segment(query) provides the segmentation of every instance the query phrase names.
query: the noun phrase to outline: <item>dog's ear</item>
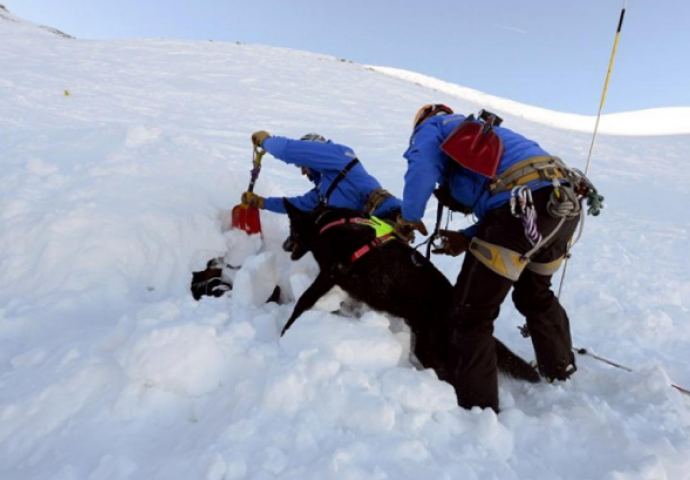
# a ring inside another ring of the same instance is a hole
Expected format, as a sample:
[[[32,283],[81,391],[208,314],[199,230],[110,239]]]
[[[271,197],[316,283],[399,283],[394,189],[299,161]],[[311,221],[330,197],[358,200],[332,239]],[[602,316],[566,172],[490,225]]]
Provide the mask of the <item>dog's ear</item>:
[[[287,198],[283,197],[283,202],[287,213],[290,219],[293,219],[299,217],[303,212],[288,201]]]

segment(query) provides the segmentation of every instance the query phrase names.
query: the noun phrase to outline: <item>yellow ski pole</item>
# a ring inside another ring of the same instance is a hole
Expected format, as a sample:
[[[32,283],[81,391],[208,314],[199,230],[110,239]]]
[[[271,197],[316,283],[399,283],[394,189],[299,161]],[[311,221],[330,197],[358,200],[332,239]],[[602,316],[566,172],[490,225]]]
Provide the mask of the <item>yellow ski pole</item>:
[[[604,107],[608,89],[609,82],[614,63],[616,53],[625,15],[628,0],[624,0],[618,24],[612,51],[600,103],[597,117],[588,155],[584,174],[587,175],[590,167],[591,159],[600,122],[602,112]],[[568,262],[570,257],[568,254],[564,263],[563,272],[561,276],[557,298],[560,298],[567,270]],[[584,215],[583,211],[580,215]],[[582,224],[580,228],[584,228]]]
[[[624,0],[616,33],[614,43],[605,81],[594,131],[589,151],[585,170],[584,171],[585,175],[587,175],[590,166],[591,158],[599,126],[601,115],[604,107],[608,89],[609,82],[614,62],[618,44],[626,10],[627,2],[629,0]]]

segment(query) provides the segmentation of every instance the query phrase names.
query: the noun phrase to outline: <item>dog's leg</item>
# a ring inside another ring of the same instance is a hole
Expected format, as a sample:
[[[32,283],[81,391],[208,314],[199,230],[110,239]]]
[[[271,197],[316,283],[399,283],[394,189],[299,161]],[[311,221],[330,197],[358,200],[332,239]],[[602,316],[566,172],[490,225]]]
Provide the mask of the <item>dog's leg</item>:
[[[498,370],[518,380],[525,380],[532,383],[538,383],[540,379],[538,372],[532,366],[519,356],[510,350],[499,340],[495,339],[497,363]]]
[[[447,333],[444,333],[445,322],[442,321],[441,314],[432,312],[420,319],[410,319],[409,323],[414,335],[414,353],[417,358],[425,368],[433,368],[440,380],[449,381],[450,378],[445,361],[448,354],[446,346],[449,337]]]
[[[310,287],[304,292],[297,302],[297,303],[290,318],[281,333],[282,337],[301,314],[313,307],[318,300],[335,286],[333,276],[329,273],[321,271]]]

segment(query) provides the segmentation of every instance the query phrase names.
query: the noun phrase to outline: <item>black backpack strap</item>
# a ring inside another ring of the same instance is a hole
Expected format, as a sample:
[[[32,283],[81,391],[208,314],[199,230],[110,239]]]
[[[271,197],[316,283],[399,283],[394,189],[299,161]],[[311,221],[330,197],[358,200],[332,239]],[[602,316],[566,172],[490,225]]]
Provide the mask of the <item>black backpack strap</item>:
[[[338,185],[359,162],[358,158],[355,158],[344,167],[329,187],[325,195],[324,199],[322,203],[325,205],[327,205],[331,195],[335,189]]]

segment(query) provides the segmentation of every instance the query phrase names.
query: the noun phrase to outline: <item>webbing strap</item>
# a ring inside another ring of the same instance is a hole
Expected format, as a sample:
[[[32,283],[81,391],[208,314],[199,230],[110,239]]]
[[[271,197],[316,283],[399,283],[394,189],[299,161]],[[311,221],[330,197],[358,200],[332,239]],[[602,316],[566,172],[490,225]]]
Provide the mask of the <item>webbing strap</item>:
[[[366,222],[366,219],[360,218],[346,218],[331,222],[322,227],[319,233],[321,234],[330,229],[331,228],[341,225],[353,223],[356,224],[362,224]]]
[[[532,261],[526,265],[526,269],[530,270],[536,274],[544,276],[551,276],[557,272],[565,259],[565,255],[555,260],[547,263],[543,263],[537,262]]]
[[[356,158],[350,162],[340,171],[338,175],[329,187],[322,202],[325,205],[327,205],[331,195],[340,182],[347,176],[350,171],[355,165],[359,163],[359,160]]]
[[[374,248],[379,246],[395,238],[393,233],[394,229],[390,224],[374,216],[368,219],[359,217],[340,219],[329,223],[322,227],[319,233],[321,234],[330,229],[338,226],[352,224],[369,226],[375,230],[376,238],[372,241],[357,250],[351,255],[350,260],[353,262],[357,260]]]
[[[393,239],[394,237],[392,232],[381,237],[377,237],[371,242],[365,245],[356,251],[351,255],[350,260],[353,262],[357,260],[373,249]]]
[[[379,188],[372,191],[369,195],[365,204],[364,208],[364,212],[371,215],[378,209],[383,202],[389,198],[394,196],[384,188]]]
[[[475,256],[478,260],[495,273],[508,279],[514,282],[518,280],[527,263],[520,253],[502,246],[496,245],[474,236],[469,247],[469,252]]]
[[[340,219],[326,224],[319,232],[320,234],[332,228],[337,226],[350,224],[365,225],[374,229],[377,237],[383,236],[393,232],[393,227],[388,223],[374,216],[368,218],[357,217]]]
[[[493,195],[536,180],[545,180],[562,179],[567,178],[568,167],[560,158],[552,156],[535,156],[514,165],[503,173],[494,181],[489,186],[489,192]]]
[[[483,240],[477,237],[473,238],[470,244],[469,250],[477,259],[494,272],[513,281],[517,281],[524,268],[528,267],[531,261],[532,256],[550,241],[561,228],[566,220],[565,218],[561,218],[559,222],[549,235],[543,238],[530,250],[524,254],[515,251]],[[531,269],[536,273],[547,276],[552,269],[554,274],[558,269],[563,258],[563,257],[553,262],[546,264],[537,263]]]

